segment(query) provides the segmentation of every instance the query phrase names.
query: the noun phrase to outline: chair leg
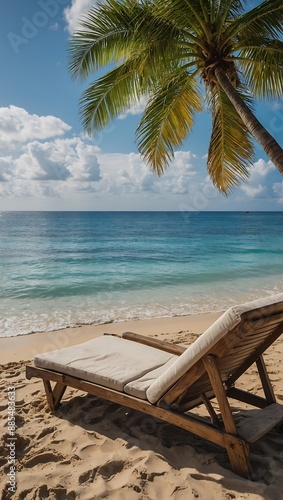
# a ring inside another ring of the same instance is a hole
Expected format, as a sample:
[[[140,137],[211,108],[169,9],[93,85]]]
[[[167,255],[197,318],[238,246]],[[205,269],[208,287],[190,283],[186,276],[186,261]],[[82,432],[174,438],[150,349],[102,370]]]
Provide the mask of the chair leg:
[[[53,391],[54,409],[57,409],[64,394],[66,390],[67,386],[61,383],[57,382],[55,386]]]
[[[249,446],[244,440],[237,437],[237,431],[233,416],[221,378],[217,364],[217,361],[213,355],[209,355],[203,359],[203,362],[209,377],[220,409],[226,432],[225,435],[225,440],[226,448],[230,461],[232,469],[235,473],[246,478],[250,476],[252,471],[249,455]]]
[[[221,378],[221,376],[217,365],[217,361],[213,355],[209,355],[203,358],[203,363],[208,375],[217,400],[226,432],[233,435],[237,435],[237,432],[233,416]]]
[[[276,403],[276,399],[268,374],[264,360],[262,354],[256,361],[256,363],[264,392],[268,404],[271,404]]]
[[[249,454],[250,456],[248,444],[244,441],[238,438],[231,436],[226,436],[226,448],[233,472],[245,478],[250,477],[252,473],[252,469]]]
[[[52,410],[56,410],[58,407],[63,396],[67,386],[59,382],[57,382],[53,390],[52,389],[51,385],[49,380],[47,380],[43,379],[43,382],[46,394],[48,404]]]

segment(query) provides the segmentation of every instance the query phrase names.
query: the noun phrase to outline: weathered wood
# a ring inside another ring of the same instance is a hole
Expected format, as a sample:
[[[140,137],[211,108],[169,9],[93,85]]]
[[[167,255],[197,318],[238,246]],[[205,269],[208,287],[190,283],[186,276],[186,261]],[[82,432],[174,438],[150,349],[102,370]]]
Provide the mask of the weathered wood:
[[[220,374],[215,357],[211,355],[203,357],[203,363],[208,375],[216,397],[220,410],[226,432],[230,434],[236,435],[237,433],[235,424],[231,409],[229,404]]]
[[[162,398],[165,403],[170,405],[175,401],[183,394],[206,372],[201,361],[199,361],[189,369],[167,392]],[[232,330],[226,334],[226,336],[220,339],[205,355],[216,354],[219,359],[220,359],[232,350],[239,342],[243,341],[248,332],[250,332],[252,327],[253,322],[246,322],[241,327],[237,326]],[[229,385],[233,384],[232,378]],[[228,380],[230,381],[231,375]]]
[[[202,404],[203,400],[201,396],[200,396],[187,400],[185,401],[187,402],[181,402],[183,401],[183,397],[181,397],[178,401],[178,402],[173,404],[174,409],[176,408],[177,411],[183,412],[188,411]],[[215,396],[213,391],[210,391],[205,394],[207,400],[208,399],[213,399]]]
[[[267,323],[272,325],[283,321],[282,304],[277,303],[279,305],[278,309],[274,308],[273,314],[270,313],[270,305],[253,311],[247,311],[241,315],[242,320],[253,325],[252,329],[265,326]]]
[[[259,439],[277,425],[283,421],[283,405],[278,404],[274,403],[261,410],[250,410],[250,416],[237,423],[237,427],[239,436],[247,442],[252,443]]]
[[[54,406],[53,394],[50,382],[49,380],[43,379],[43,382],[46,394],[48,404],[53,411],[55,409]]]
[[[216,428],[220,429],[221,427],[221,423],[210,401],[206,396],[205,394],[201,394],[201,398],[210,416],[211,420],[211,421]]]
[[[29,378],[35,376],[43,379],[44,385],[48,387],[47,396],[52,408],[54,398],[50,397],[50,384],[49,380],[58,381],[65,385],[82,390],[88,393],[102,398],[142,412],[165,421],[227,449],[227,452],[231,462],[232,468],[236,473],[248,478],[250,471],[246,462],[248,460],[239,446],[246,450],[245,443],[237,437],[216,429],[206,422],[202,422],[192,414],[181,415],[170,410],[153,405],[146,401],[139,400],[131,396],[84,381],[68,375],[64,375],[32,366],[28,367]]]
[[[270,335],[245,361],[229,378],[226,382],[227,385],[233,385],[236,380],[259,358],[265,351],[283,332],[283,324],[280,324]]]
[[[257,366],[262,385],[266,399],[269,404],[276,403],[276,399],[266,368],[262,354],[256,361]]]
[[[245,403],[259,408],[264,408],[269,405],[268,404],[265,398],[259,396],[235,387],[230,387],[226,392],[227,396],[229,397]]]
[[[238,438],[236,439],[231,439],[231,436],[225,435],[226,443],[226,448],[230,461],[233,472],[243,477],[247,478],[252,474],[252,469],[249,457],[249,448],[247,443],[243,440]]]
[[[155,338],[149,337],[131,332],[125,332],[122,334],[122,338],[144,344],[173,354],[177,355],[181,355],[187,348],[179,345],[174,344],[161,340]]]
[[[205,373],[205,369],[201,360],[200,360],[173,385],[166,393],[162,398],[162,400],[165,404],[170,405],[179,399],[179,397],[187,391],[189,387]]]
[[[66,385],[59,382],[57,382],[52,392],[53,392],[53,395],[54,409],[57,409],[63,396],[65,392],[67,387]]]
[[[78,389],[101,398],[142,412],[163,420],[205,439],[221,446],[225,448],[225,439],[223,433],[213,427],[208,423],[198,421],[194,416],[189,414],[183,415],[170,410],[152,404],[145,400],[138,399],[132,396],[107,388],[67,375],[60,374],[49,370],[42,369],[37,367],[29,366],[29,374],[30,378],[34,376],[42,378],[44,382],[51,380],[54,381],[59,381],[65,385]],[[52,399],[51,404],[54,404]]]

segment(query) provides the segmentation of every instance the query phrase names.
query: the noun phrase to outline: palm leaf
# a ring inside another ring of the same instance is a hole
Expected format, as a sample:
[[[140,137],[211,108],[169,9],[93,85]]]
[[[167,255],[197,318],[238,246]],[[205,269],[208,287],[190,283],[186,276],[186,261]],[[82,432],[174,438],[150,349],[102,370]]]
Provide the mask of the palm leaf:
[[[242,41],[245,40],[247,45],[249,44],[249,40],[256,35],[271,38],[276,38],[283,33],[283,7],[282,0],[266,0],[256,7],[238,17],[234,18],[226,29],[225,38],[231,40],[234,36]]]
[[[95,133],[102,129],[112,120],[120,114],[124,112],[134,103],[138,101],[147,87],[144,81],[141,89],[140,80],[135,69],[135,65],[132,60],[115,68],[99,79],[85,91],[80,102],[81,106],[81,114],[85,130],[89,133],[93,132]]]
[[[216,85],[211,89],[210,100],[213,120],[212,125],[212,133],[209,147],[207,164],[208,172],[215,186],[225,194],[229,193],[233,187],[238,186],[240,182],[248,177],[248,168],[251,164],[253,160],[253,146],[250,135],[231,102],[220,86]]]
[[[147,69],[154,69],[162,60],[166,60],[166,66],[176,55],[176,47],[178,35],[176,28],[169,20],[164,20],[155,16],[151,1],[129,0],[125,2],[118,0],[108,0],[107,3],[91,9],[82,23],[83,30],[77,31],[71,41],[69,51],[70,60],[69,69],[74,77],[86,78],[88,74],[100,68],[141,54],[145,54]],[[175,44],[170,43],[174,40]]]
[[[250,45],[241,49],[239,52],[239,62],[247,83],[253,94],[255,96],[259,98],[282,98],[283,90],[283,42],[278,40],[267,40],[264,44],[262,40],[256,46],[256,41],[251,40]]]
[[[179,146],[193,126],[194,116],[195,112],[201,111],[202,106],[196,82],[184,71],[180,70],[159,88],[157,88],[147,107],[137,130],[137,135],[139,150],[151,169],[160,175],[172,159],[174,155],[174,147]]]

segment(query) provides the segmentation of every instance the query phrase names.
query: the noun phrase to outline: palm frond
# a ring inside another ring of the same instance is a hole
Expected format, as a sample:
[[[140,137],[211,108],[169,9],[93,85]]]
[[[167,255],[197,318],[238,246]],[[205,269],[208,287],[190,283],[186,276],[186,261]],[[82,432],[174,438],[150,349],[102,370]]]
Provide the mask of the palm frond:
[[[169,51],[176,53],[176,44],[178,37],[178,29],[168,20],[161,19],[155,16],[151,0],[129,0],[125,2],[118,0],[107,0],[107,2],[91,9],[82,22],[82,29],[77,31],[72,38],[69,49],[69,69],[72,76],[76,77],[85,78],[92,72],[96,72],[98,69],[113,63],[118,63],[127,58],[142,53],[147,53],[147,65],[153,57],[157,54],[156,60],[162,58],[162,53],[166,52],[167,65],[169,58]],[[175,39],[175,46],[171,42]]]
[[[225,38],[231,38],[235,37],[239,39],[243,42],[245,40],[247,45],[248,45],[250,38],[256,36],[262,36],[266,38],[278,38],[283,32],[283,7],[282,0],[266,0],[258,6],[244,13],[240,16],[234,18],[226,29]]]
[[[188,75],[186,71],[179,71],[159,88],[157,88],[147,107],[137,130],[137,137],[139,150],[151,169],[160,175],[172,159],[174,155],[174,147],[179,146],[191,129],[193,125],[194,117],[195,112],[201,111],[202,105],[197,85],[194,79]]]
[[[207,30],[207,26],[203,12],[203,4],[208,2],[207,1],[203,2],[200,0],[154,0],[154,11],[158,17],[168,20],[185,33],[187,37],[194,41],[195,44],[202,44],[202,36]]]
[[[254,96],[261,99],[282,98],[283,94],[283,42],[278,40],[261,40],[258,45],[251,39],[249,46],[242,48],[239,52],[239,62],[246,81],[250,89]]]
[[[111,121],[120,114],[126,111],[132,104],[137,102],[142,95],[148,88],[143,80],[143,85],[141,88],[141,81],[138,75],[133,61],[128,61],[114,69],[99,79],[85,91],[80,102],[80,107],[82,119],[85,130],[89,133],[96,133],[107,125]]]
[[[253,146],[250,134],[246,128],[231,102],[218,84],[211,89],[210,102],[213,117],[212,128],[212,133],[209,147],[207,164],[208,172],[214,184],[222,193],[227,194],[243,180],[247,178],[249,174],[248,168],[251,164],[253,160]]]
[[[219,42],[223,34],[225,26],[229,25],[235,18],[240,18],[244,12],[244,4],[247,2],[240,0],[218,0],[217,11],[216,9],[215,15],[216,35]]]

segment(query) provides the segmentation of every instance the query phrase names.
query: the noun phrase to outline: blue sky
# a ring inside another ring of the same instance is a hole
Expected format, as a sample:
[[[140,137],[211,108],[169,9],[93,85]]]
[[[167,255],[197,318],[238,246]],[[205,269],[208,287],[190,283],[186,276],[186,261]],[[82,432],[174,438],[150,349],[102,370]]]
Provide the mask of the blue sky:
[[[0,95],[0,210],[283,210],[283,178],[269,161],[260,146],[256,146],[256,162],[251,168],[251,178],[227,198],[217,192],[207,177],[205,157],[209,141],[211,121],[209,114],[203,113],[197,117],[194,131],[175,154],[175,159],[170,167],[162,177],[156,177],[142,161],[135,144],[135,130],[141,115],[143,103],[138,104],[97,136],[90,140],[84,135],[78,111],[78,101],[87,83],[79,83],[71,79],[68,71],[67,51],[68,41],[82,14],[95,4],[95,0],[11,0],[2,3],[0,21],[0,58],[1,62]],[[257,117],[283,146],[283,100],[259,105],[256,109]]]

